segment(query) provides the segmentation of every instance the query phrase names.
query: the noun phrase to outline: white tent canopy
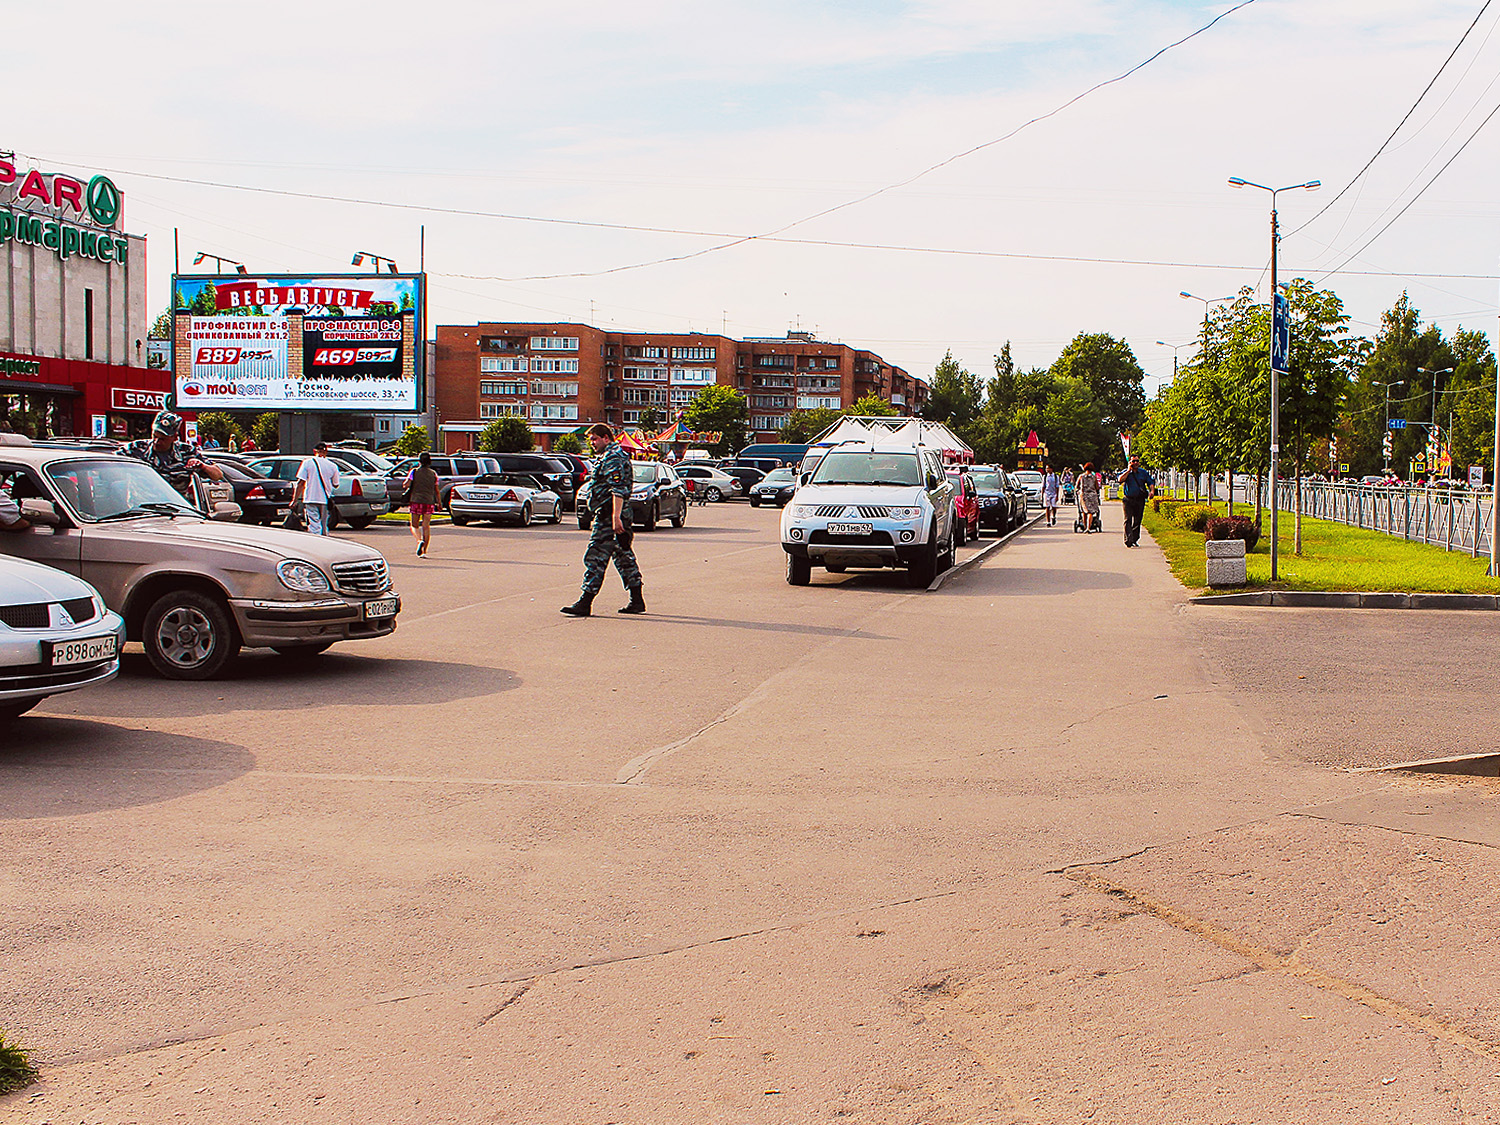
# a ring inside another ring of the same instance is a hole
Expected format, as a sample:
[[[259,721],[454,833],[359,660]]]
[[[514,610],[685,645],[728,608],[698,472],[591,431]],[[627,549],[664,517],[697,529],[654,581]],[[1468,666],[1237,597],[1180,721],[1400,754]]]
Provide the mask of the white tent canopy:
[[[812,445],[834,445],[847,441],[867,442],[880,446],[903,445],[922,445],[939,450],[947,461],[970,462],[973,458],[973,449],[943,424],[915,418],[876,416],[845,416],[813,440]]]

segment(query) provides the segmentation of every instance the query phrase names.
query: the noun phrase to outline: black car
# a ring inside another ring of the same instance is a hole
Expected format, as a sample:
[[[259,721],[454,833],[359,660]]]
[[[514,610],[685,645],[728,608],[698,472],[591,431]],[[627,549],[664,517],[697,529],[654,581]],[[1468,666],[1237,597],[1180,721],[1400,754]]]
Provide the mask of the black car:
[[[753,486],[763,480],[766,474],[763,470],[752,466],[730,463],[726,463],[719,466],[720,471],[738,480],[741,486],[739,495],[748,495]]]
[[[636,461],[632,463],[633,472],[632,495],[627,507],[631,525],[647,532],[654,531],[659,520],[667,518],[677,528],[684,527],[687,516],[687,492],[683,482],[669,465],[647,461]],[[578,528],[588,531],[593,521],[588,508],[588,491],[593,482],[591,478],[580,495],[577,513]]]
[[[295,488],[294,484],[267,476],[249,467],[236,458],[208,452],[203,455],[223,472],[223,480],[233,487],[235,501],[242,510],[241,522],[270,526],[284,518],[291,504]]]
[[[1007,489],[1004,470],[986,466],[974,466],[971,475],[977,490],[979,505],[979,523],[981,530],[989,528],[1002,535],[1009,531],[1019,522],[1014,504],[1014,495]]]
[[[580,455],[568,453],[558,453],[554,452],[546,455],[552,458],[563,462],[572,468],[573,481],[575,493],[582,488],[591,471],[590,462]]]
[[[749,498],[751,506],[774,505],[782,508],[792,499],[798,484],[795,469],[782,467],[774,470],[764,475],[762,479],[751,487]]]
[[[501,472],[526,474],[537,478],[560,496],[564,510],[575,509],[578,486],[575,467],[571,462],[549,454],[531,453],[495,453],[484,455],[489,459],[498,462]]]

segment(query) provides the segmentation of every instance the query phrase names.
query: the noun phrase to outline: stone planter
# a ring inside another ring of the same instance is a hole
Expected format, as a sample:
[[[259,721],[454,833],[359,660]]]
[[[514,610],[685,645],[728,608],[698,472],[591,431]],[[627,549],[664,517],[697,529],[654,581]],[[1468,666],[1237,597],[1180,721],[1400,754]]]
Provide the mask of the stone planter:
[[[1245,585],[1247,581],[1246,544],[1241,539],[1210,540],[1205,541],[1207,578],[1208,586],[1215,588]]]

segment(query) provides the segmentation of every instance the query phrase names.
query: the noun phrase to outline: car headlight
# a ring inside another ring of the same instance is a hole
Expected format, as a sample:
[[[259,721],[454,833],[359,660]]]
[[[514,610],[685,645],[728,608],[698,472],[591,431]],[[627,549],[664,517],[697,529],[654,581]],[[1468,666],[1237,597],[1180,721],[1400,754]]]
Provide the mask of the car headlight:
[[[921,509],[917,507],[892,507],[890,510],[890,518],[896,520],[912,520],[921,517]]]
[[[816,505],[794,505],[791,509],[791,518],[796,519],[808,519],[814,517],[816,510]]]
[[[310,593],[329,592],[331,587],[327,578],[319,568],[308,562],[293,559],[283,561],[277,565],[277,575],[283,585],[291,590]]]

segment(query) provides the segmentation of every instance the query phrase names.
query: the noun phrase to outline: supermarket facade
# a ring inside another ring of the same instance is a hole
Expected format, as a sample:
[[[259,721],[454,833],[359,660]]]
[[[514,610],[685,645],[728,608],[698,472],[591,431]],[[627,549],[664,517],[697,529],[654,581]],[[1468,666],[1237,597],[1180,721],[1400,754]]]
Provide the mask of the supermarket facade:
[[[0,419],[15,431],[37,436],[106,436],[122,440],[148,433],[152,415],[166,403],[172,387],[167,357],[158,352],[154,359],[147,343],[146,239],[125,233],[123,195],[104,175],[80,176],[24,167],[12,156],[0,152]]]

